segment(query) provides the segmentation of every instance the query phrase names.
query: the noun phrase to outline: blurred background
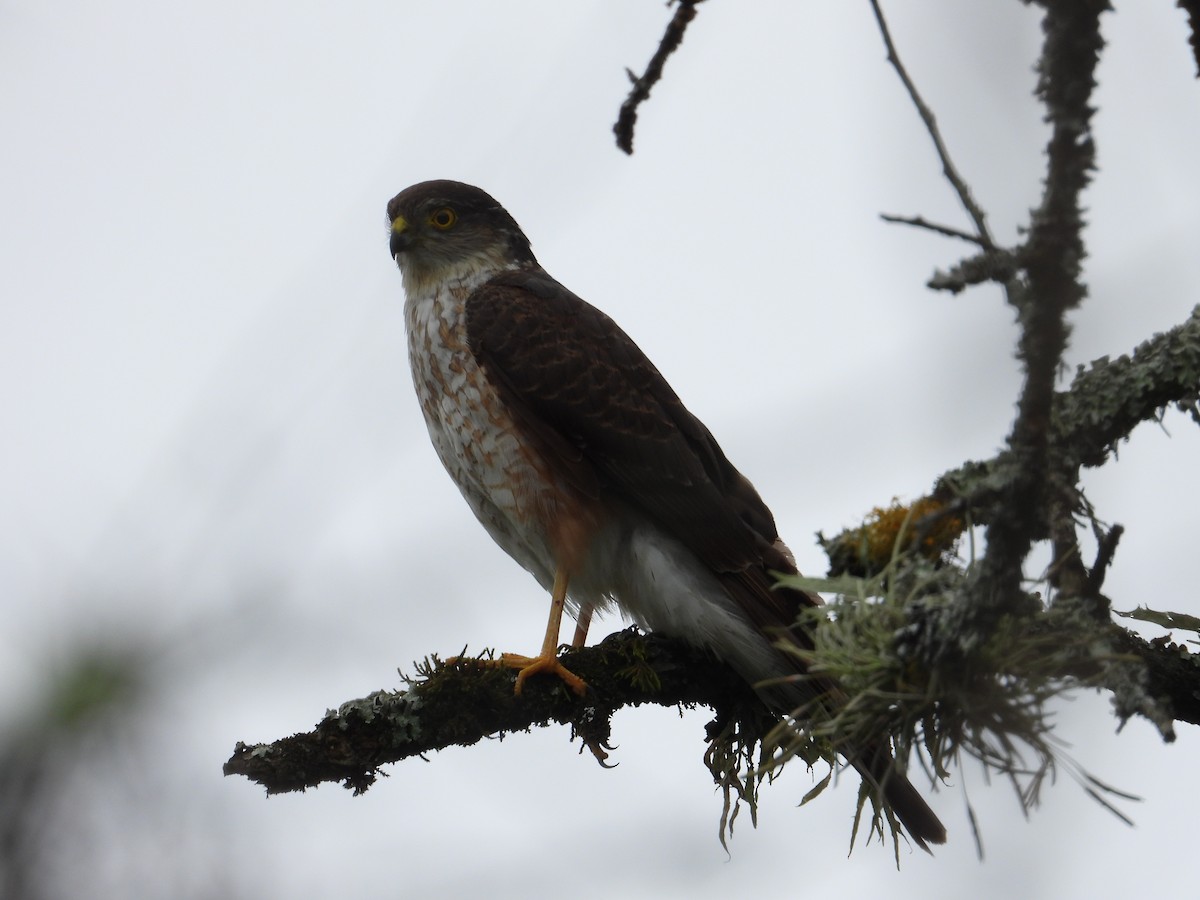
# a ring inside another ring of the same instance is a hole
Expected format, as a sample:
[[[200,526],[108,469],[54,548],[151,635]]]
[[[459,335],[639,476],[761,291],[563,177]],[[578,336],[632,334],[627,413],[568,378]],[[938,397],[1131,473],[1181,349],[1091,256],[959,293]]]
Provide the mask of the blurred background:
[[[434,651],[537,648],[547,604],[536,584],[489,541],[436,461],[413,396],[405,357],[400,279],[386,252],[385,201],[424,178],[453,178],[481,185],[514,213],[549,272],[623,324],[766,498],[806,572],[826,567],[811,535],[853,524],[873,506],[920,495],[944,469],[995,453],[1006,437],[1019,380],[1011,312],[990,286],[957,297],[928,293],[923,282],[966,248],[878,218],[885,211],[966,226],[922,127],[889,66],[867,3],[706,2],[640,116],[632,159],[616,150],[610,129],[629,82],[651,57],[672,10],[646,0],[184,4],[13,1],[0,5],[0,416],[0,895],[16,898],[462,897],[721,897],[802,891],[852,897],[1098,897],[1173,891],[1190,847],[1199,742],[1187,726],[1169,747],[1141,720],[1118,734],[1105,697],[1086,693],[1054,710],[1067,753],[1092,774],[1143,799],[1123,806],[1135,828],[1102,811],[1064,771],[1027,822],[1007,785],[987,785],[969,768],[931,798],[952,836],[936,857],[864,846],[846,858],[856,790],[850,780],[798,810],[813,778],[797,767],[764,791],[758,829],[740,818],[728,857],[716,841],[721,802],[702,763],[704,711],[628,710],[615,717],[616,770],[602,770],[556,729],[401,764],[362,798],[334,786],[278,798],[220,772],[236,741],[265,741],[310,728],[330,706],[400,682],[396,670]],[[1122,352],[1184,319],[1199,298],[1200,104],[1183,12],[1168,4],[1122,2],[1106,18],[1096,125],[1100,170],[1088,194],[1090,299],[1074,316],[1071,365]],[[1001,241],[1011,242],[1039,195],[1045,128],[1031,94],[1041,29],[1037,11],[1019,3],[889,3],[895,40]],[[1142,429],[1085,485],[1101,516],[1128,528],[1106,587],[1120,609],[1142,604],[1193,613],[1197,428],[1175,412]],[[977,813],[987,855],[978,860],[965,810]],[[594,639],[623,624],[599,621]]]

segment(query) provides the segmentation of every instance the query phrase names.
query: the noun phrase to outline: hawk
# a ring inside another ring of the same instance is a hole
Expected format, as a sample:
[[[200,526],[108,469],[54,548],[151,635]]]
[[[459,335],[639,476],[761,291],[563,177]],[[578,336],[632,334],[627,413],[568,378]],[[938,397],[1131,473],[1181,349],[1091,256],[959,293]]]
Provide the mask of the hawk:
[[[410,186],[389,201],[390,251],[402,274],[408,347],[414,384],[433,445],[444,466],[491,537],[551,594],[551,613],[541,652],[535,658],[504,654],[502,663],[518,669],[517,693],[531,674],[554,673],[580,694],[587,686],[556,659],[562,613],[567,607],[579,621],[575,643],[582,643],[592,611],[614,607],[646,628],[710,650],[752,684],[797,674],[800,663],[775,648],[771,634],[790,628],[801,642],[807,638],[794,627],[800,610],[821,600],[802,591],[776,587],[772,572],[796,573],[791,553],[779,538],[772,514],[749,481],[731,464],[710,432],[688,409],[644,353],[610,318],[569,291],[540,267],[518,222],[486,192],[467,184],[442,179]],[[919,846],[945,842],[945,828],[893,762],[886,740],[875,746],[839,749],[893,811]],[[796,679],[761,694],[782,716],[812,699],[815,686]]]

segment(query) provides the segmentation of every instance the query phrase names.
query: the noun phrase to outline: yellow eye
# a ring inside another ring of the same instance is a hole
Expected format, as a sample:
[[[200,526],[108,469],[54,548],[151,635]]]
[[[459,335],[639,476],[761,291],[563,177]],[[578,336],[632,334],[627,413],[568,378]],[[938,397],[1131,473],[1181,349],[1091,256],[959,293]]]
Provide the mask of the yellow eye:
[[[438,209],[431,214],[429,218],[429,222],[435,229],[444,231],[453,227],[457,220],[457,216],[453,209],[446,207]]]

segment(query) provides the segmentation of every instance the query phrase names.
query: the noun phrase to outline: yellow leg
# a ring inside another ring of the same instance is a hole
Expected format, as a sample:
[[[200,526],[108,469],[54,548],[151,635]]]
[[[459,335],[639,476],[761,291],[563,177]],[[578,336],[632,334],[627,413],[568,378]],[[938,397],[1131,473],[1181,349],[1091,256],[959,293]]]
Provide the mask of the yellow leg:
[[[557,658],[558,640],[567,592],[568,574],[560,568],[556,573],[552,593],[552,605],[543,645],[539,656],[532,658],[516,654],[504,653],[499,660],[502,664],[519,670],[516,681],[515,693],[519,695],[522,691],[525,680],[532,675],[544,673],[554,674],[561,679],[577,694],[582,695],[587,691],[585,682],[562,665]]]
[[[575,631],[571,645],[573,649],[578,649],[585,645],[587,635],[594,610],[593,606],[589,604],[581,607]]]

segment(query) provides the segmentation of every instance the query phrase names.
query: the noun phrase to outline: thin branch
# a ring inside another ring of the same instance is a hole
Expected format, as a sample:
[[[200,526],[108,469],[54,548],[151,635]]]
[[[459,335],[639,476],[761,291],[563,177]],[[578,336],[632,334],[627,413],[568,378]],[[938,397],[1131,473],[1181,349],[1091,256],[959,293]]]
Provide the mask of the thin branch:
[[[1096,559],[1088,575],[1088,592],[1093,596],[1100,596],[1107,572],[1113,561],[1116,549],[1124,532],[1124,527],[1119,524],[1114,524],[1110,529],[1102,533],[1099,542]],[[1105,609],[1107,615],[1107,605]]]
[[[974,199],[969,187],[956,168],[950,156],[933,113],[924,101],[901,61],[894,45],[889,29],[878,0],[869,0],[887,51],[887,59],[895,69],[919,114],[933,142],[942,165],[944,174],[954,189],[961,203],[973,222],[977,232],[975,240],[985,249],[997,249],[986,223],[986,215]]]
[[[970,286],[987,282],[998,282],[1006,285],[1012,282],[1018,269],[1018,263],[1012,251],[994,249],[981,252],[975,256],[964,259],[946,271],[937,270],[927,283],[928,287],[934,290],[941,290],[956,294]]]
[[[879,217],[887,222],[895,224],[904,224],[934,232],[941,235],[966,241],[984,247],[984,240],[978,236],[952,227],[931,222],[919,215],[911,217],[882,213]]]
[[[1188,17],[1189,33],[1189,42],[1192,49],[1192,54],[1197,66],[1197,77],[1200,78],[1200,0],[1177,0],[1177,7],[1184,9]]]
[[[653,87],[661,79],[665,62],[680,46],[688,26],[695,15],[695,6],[703,0],[679,0],[677,9],[666,29],[658,47],[643,75],[639,77],[627,68],[627,73],[632,83],[632,89],[620,108],[618,118],[613,128],[618,147],[626,153],[632,156],[634,131],[640,105],[647,100]]]

